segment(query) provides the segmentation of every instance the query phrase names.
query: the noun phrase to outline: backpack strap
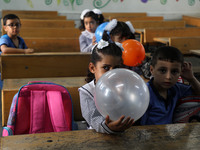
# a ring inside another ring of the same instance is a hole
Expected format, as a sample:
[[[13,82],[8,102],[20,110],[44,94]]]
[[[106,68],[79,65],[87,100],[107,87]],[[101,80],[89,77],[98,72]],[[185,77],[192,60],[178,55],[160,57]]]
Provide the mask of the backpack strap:
[[[45,106],[46,94],[44,90],[42,91],[37,91],[33,90],[32,92],[31,90],[31,97],[30,101],[31,105],[30,116],[31,117],[30,120],[30,128],[29,133],[40,133],[44,132],[45,129],[44,128],[45,112]]]
[[[67,123],[65,117],[64,109],[62,100],[62,96],[60,91],[47,91],[47,104],[48,102],[50,116],[53,128],[55,132],[68,131],[70,130],[68,126],[67,127]]]

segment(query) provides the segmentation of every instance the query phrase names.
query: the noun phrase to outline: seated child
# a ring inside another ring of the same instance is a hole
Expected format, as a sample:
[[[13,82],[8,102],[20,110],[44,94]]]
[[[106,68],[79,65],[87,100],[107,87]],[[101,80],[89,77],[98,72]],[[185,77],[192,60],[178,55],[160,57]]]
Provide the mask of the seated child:
[[[200,94],[200,84],[193,74],[192,69],[191,63],[185,62],[182,54],[177,48],[169,46],[165,46],[157,49],[154,53],[152,59],[152,63],[150,69],[152,76],[151,80],[147,84],[149,88],[150,96],[150,102],[147,110],[140,120],[140,125],[152,125],[169,124],[173,123],[173,114],[178,100],[183,97],[190,95],[196,95]],[[185,84],[176,82],[181,74],[181,77],[189,82],[189,86]]]
[[[11,14],[7,14],[9,15],[4,16],[3,21],[3,29],[8,33],[2,36],[1,35],[0,42],[0,48],[1,52],[5,54],[22,53],[32,53],[35,51],[32,49],[27,48],[27,47],[24,41],[21,37],[18,36],[20,32],[21,22],[20,24],[20,20],[17,15]]]
[[[104,29],[106,33],[109,32],[109,34],[111,41],[119,43],[121,43],[128,39],[135,39],[135,30],[130,21],[125,22],[119,21],[118,21],[115,19],[112,20],[106,25],[105,29]]]
[[[95,33],[96,29],[99,24],[98,15],[88,9],[87,9],[82,12],[80,17],[81,21],[81,26],[78,28],[81,30],[83,30],[79,38],[80,50],[82,52],[91,52],[92,48],[96,43]]]
[[[126,40],[131,39],[135,39],[135,30],[130,21],[125,22],[121,21],[117,21],[116,19],[112,19],[107,25],[105,28],[104,33],[102,34],[106,34],[109,33],[110,39],[111,41],[116,43],[118,46],[122,46],[122,43]],[[134,71],[141,75],[142,73],[139,67],[137,67],[123,66],[126,68]]]
[[[91,57],[91,61],[89,64],[89,71],[88,77],[86,80],[88,83],[83,86],[79,88],[80,102],[81,107],[82,115],[90,127],[94,129],[98,132],[110,134],[113,134],[120,133],[129,128],[133,125],[134,121],[134,120],[129,117],[125,118],[125,116],[121,116],[118,120],[110,120],[109,115],[105,118],[100,114],[96,107],[94,99],[95,85],[100,77],[105,73],[110,70],[121,67],[122,61],[122,51],[120,47],[119,47],[114,43],[109,43],[108,41],[108,37],[103,37],[103,39],[99,41],[99,43],[94,46]]]

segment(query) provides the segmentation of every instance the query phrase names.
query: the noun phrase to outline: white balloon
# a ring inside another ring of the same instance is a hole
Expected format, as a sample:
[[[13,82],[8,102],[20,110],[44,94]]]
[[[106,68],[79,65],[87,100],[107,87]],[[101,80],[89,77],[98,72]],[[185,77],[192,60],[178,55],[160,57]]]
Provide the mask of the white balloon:
[[[150,100],[149,92],[148,88],[145,82],[138,74],[133,71],[126,69],[114,69],[110,71],[109,71],[102,75],[102,76],[98,81],[95,88],[95,103],[98,110],[101,114],[101,115],[105,117],[109,114],[110,119],[113,120],[117,120],[123,115],[125,115],[125,117],[130,117],[134,119],[135,121],[139,119],[145,112],[149,104],[149,98]]]

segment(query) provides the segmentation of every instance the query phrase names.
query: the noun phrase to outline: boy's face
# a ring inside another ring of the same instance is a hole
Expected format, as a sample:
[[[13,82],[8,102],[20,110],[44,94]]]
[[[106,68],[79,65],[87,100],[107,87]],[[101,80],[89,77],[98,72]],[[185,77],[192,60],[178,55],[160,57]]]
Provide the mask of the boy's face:
[[[19,34],[21,25],[19,19],[15,18],[17,19],[9,19],[6,21],[6,25],[4,26],[4,30],[7,32],[8,36],[12,36],[11,37],[13,36],[17,36]]]
[[[91,17],[85,17],[84,20],[84,25],[86,30],[92,33],[94,33],[98,25],[96,21]]]
[[[150,70],[154,78],[153,83],[157,90],[166,90],[172,87],[177,81],[180,75],[181,71],[181,63],[177,62],[172,62],[160,60],[158,60],[155,66],[150,66]]]

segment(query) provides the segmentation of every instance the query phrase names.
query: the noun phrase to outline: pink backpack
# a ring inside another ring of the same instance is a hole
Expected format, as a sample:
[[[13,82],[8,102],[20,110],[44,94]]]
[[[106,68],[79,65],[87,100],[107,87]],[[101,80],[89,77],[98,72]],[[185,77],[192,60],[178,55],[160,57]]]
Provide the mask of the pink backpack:
[[[33,81],[21,87],[17,94],[13,98],[8,119],[7,126],[3,127],[3,131],[2,136],[14,135],[25,134],[41,133],[50,132],[57,132],[74,130],[75,126],[73,118],[73,107],[71,97],[67,89],[60,85],[54,83],[43,81]]]

